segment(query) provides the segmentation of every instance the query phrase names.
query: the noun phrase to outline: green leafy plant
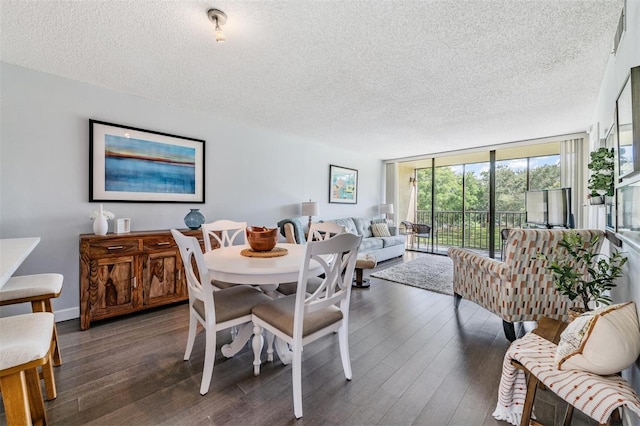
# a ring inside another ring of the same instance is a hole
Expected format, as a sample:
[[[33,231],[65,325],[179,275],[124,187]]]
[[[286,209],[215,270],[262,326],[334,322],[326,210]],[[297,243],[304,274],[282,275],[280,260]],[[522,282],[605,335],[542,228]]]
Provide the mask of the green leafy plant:
[[[614,154],[613,149],[602,147],[590,153],[591,162],[587,166],[592,172],[588,182],[588,188],[592,197],[605,195],[610,196],[614,196]]]
[[[607,305],[611,304],[611,299],[606,292],[616,286],[613,281],[617,278],[622,276],[622,268],[628,259],[616,251],[610,256],[592,253],[586,248],[597,243],[600,236],[595,235],[591,241],[585,241],[577,232],[566,232],[559,245],[567,250],[567,257],[551,259],[546,255],[539,254],[538,258],[549,261],[547,268],[553,272],[555,288],[572,301],[578,298],[586,312],[590,310],[589,303],[591,301]],[[581,274],[577,272],[582,270],[586,265],[587,274]]]

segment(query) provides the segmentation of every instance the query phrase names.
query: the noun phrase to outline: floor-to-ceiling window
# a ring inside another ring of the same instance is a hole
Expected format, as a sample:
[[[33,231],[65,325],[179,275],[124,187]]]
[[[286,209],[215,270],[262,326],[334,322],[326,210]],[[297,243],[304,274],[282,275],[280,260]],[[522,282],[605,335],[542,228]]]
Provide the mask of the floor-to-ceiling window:
[[[549,155],[547,156],[534,157],[529,159],[529,190],[535,190],[561,188],[560,173],[560,155]]]
[[[413,164],[416,168],[417,194],[415,219],[417,223],[427,224],[433,228],[433,244],[429,245],[429,251],[445,253],[449,246],[487,245],[488,236],[486,224],[488,219],[487,211],[489,196],[488,153],[475,153],[462,156],[435,158],[425,166]]]
[[[436,158],[420,163],[412,162],[416,179],[415,222],[431,225],[434,230],[434,244],[420,249],[444,253],[451,246],[467,247],[488,253],[492,240],[495,252],[499,254],[501,247],[500,230],[507,228],[526,226],[525,196],[526,190],[560,188],[560,167],[559,142],[535,146],[504,149],[494,151],[495,183],[495,210],[491,218],[490,198],[491,166],[488,153],[477,153]]]
[[[475,247],[488,247],[490,227],[488,226],[490,218],[489,213],[489,194],[490,192],[489,179],[490,162],[482,162],[480,163],[464,164],[464,204],[463,213],[464,223],[463,242],[462,246]]]
[[[496,161],[495,189],[496,193],[495,204],[496,228],[498,232],[503,229],[515,228],[525,226],[526,222],[525,199],[525,191],[555,188],[560,188],[560,181],[559,154],[530,157],[513,158]],[[502,238],[496,238],[494,244],[495,250],[499,251],[502,247]]]

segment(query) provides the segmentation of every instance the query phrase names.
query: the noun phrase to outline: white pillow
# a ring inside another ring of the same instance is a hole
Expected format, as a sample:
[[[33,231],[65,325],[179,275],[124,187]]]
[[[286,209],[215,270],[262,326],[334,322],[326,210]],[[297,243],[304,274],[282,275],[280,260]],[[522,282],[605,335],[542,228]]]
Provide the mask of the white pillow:
[[[371,225],[371,229],[374,237],[390,237],[391,235],[388,227],[386,223],[375,223]]]
[[[640,330],[635,302],[627,302],[584,313],[569,324],[562,334],[556,352],[555,362],[558,369],[563,370],[576,370],[589,372],[601,375],[615,374],[627,368],[634,363],[640,354]]]

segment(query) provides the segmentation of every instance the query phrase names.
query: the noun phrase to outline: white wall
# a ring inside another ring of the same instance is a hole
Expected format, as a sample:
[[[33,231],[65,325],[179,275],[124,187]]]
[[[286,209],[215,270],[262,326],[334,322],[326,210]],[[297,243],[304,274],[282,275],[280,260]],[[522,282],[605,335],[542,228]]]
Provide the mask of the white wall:
[[[632,67],[640,66],[640,1],[634,0],[627,0],[627,28],[616,55],[611,55],[602,83],[592,125],[593,130],[599,129],[598,137],[592,137],[592,150],[599,139],[604,138],[606,130],[611,126],[614,118],[616,100]],[[640,256],[640,252],[626,244],[620,249],[630,258],[625,270],[625,277],[617,282],[618,286],[611,292],[615,302],[633,300],[640,309]],[[636,361],[636,365],[624,372],[623,376],[632,383],[636,391],[640,393],[640,362]],[[640,424],[636,416],[625,415],[625,424]],[[600,220],[602,224],[604,228],[604,220]]]
[[[131,217],[132,231],[177,228],[185,228],[183,218],[190,208],[200,208],[208,221],[225,218],[246,221],[252,225],[274,226],[282,218],[300,215],[300,202],[310,199],[320,202],[320,215],[313,219],[328,219],[349,216],[376,216],[381,200],[383,163],[372,156],[334,148],[225,121],[203,113],[182,109],[0,62],[0,238],[39,236],[42,241],[15,274],[58,272],[65,276],[63,294],[53,302],[58,320],[79,317],[79,269],[78,234],[93,232],[89,216],[97,204],[88,202],[88,178],[89,118],[178,135],[206,140],[206,204],[102,203],[118,217]],[[329,163],[359,169],[358,203],[354,205],[328,204]],[[2,308],[1,315],[30,311],[27,306]]]

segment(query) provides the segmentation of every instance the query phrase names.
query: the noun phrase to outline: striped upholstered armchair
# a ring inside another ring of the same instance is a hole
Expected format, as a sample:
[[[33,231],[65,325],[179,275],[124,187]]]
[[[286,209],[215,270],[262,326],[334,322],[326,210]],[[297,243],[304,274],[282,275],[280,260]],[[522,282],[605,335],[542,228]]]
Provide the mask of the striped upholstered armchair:
[[[541,253],[554,257],[567,252],[558,244],[567,230],[527,229],[512,229],[506,241],[504,252],[504,261],[494,260],[464,249],[452,247],[448,251],[448,256],[452,258],[454,267],[453,280],[454,304],[457,308],[462,297],[472,301],[502,318],[505,335],[511,341],[516,340],[514,322],[527,321],[536,321],[543,316],[566,321],[566,311],[571,302],[554,288],[553,275],[546,267],[546,262],[536,258],[536,254]],[[588,246],[593,253],[598,253],[602,243],[603,232],[598,230],[575,230],[582,236],[584,241],[590,242],[595,235],[599,235],[598,243]],[[575,265],[580,268],[586,273],[585,265]]]

